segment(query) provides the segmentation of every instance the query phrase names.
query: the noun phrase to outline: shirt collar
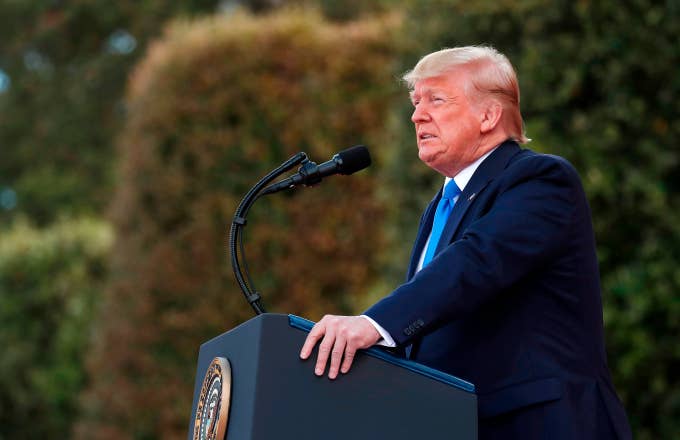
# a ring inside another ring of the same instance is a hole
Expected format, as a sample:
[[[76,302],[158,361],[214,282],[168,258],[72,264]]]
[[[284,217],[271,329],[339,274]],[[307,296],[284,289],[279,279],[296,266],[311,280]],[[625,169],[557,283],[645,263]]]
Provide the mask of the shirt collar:
[[[445,181],[444,185],[448,184],[452,178],[458,187],[462,192],[467,184],[468,184],[474,173],[479,166],[489,155],[499,147],[496,147],[477,159],[477,160],[462,170],[455,176],[453,178],[449,177],[445,177]]]

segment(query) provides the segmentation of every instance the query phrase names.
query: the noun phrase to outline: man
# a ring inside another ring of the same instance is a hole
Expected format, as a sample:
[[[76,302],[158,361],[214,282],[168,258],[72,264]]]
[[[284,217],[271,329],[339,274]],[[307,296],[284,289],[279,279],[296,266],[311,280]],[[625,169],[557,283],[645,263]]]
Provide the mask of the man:
[[[515,73],[507,58],[490,47],[464,47],[438,51],[423,58],[404,78],[410,87],[419,158],[445,177],[445,185],[423,214],[408,273],[407,282],[357,317],[325,316],[310,332],[300,354],[305,360],[320,340],[315,373],[322,376],[329,361],[329,378],[348,372],[357,350],[379,344],[405,348],[416,361],[473,382],[478,390],[479,438],[520,439],[603,439],[632,437],[625,413],[612,385],[604,348],[601,296],[590,210],[577,173],[566,160],[521,149],[518,144],[527,142],[519,109],[519,88]]]

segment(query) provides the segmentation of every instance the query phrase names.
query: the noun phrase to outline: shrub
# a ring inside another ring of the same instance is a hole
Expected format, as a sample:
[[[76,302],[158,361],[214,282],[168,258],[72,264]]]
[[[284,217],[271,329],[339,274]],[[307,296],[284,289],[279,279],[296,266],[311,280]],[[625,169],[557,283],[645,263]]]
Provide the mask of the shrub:
[[[2,352],[0,359],[0,438],[15,438],[30,439],[67,437],[70,427],[78,412],[78,395],[85,384],[84,356],[90,339],[90,328],[94,311],[98,303],[106,272],[106,258],[113,238],[109,225],[100,221],[88,219],[61,220],[44,230],[37,229],[22,220],[3,231],[0,244],[0,345]]]

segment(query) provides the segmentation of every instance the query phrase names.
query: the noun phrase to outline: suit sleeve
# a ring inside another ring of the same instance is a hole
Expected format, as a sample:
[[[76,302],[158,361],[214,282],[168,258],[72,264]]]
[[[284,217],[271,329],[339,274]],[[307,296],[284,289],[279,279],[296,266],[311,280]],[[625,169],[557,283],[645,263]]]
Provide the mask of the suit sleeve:
[[[531,156],[519,160],[508,167],[486,191],[495,191],[495,195],[486,210],[468,225],[460,238],[454,241],[409,281],[364,312],[387,330],[398,345],[407,345],[414,339],[477,309],[535,270],[539,271],[557,256],[566,243],[577,210],[575,206],[584,197],[580,181],[574,169],[565,160],[552,156]]]

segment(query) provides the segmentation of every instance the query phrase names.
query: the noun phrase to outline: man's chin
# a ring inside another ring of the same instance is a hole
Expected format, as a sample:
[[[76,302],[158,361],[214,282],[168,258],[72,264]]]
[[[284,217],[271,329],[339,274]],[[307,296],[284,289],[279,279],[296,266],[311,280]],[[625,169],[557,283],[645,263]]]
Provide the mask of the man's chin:
[[[446,176],[452,176],[446,173],[450,169],[442,161],[442,156],[443,152],[431,153],[426,155],[419,151],[419,157],[422,162],[430,168],[439,173]]]
[[[419,159],[427,165],[430,166],[434,163],[441,154],[441,153],[429,151],[424,148],[419,150],[418,155],[419,155]]]

